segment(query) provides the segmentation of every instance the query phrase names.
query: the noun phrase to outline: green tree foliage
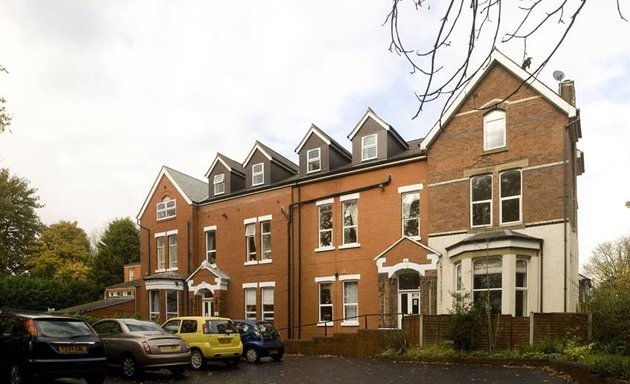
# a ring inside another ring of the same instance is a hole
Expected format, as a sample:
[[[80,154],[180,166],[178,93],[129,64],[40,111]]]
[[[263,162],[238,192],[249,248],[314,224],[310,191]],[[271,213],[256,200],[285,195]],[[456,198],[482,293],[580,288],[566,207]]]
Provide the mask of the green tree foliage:
[[[89,262],[91,257],[91,250],[88,238],[84,230],[78,227],[77,222],[60,221],[47,227],[42,231],[41,236],[33,247],[31,256],[27,264],[31,276],[47,279],[58,279],[76,281],[88,281],[90,274]]]
[[[35,278],[27,276],[13,276],[0,279],[0,308],[7,309],[32,310],[37,311],[45,311],[49,308],[61,309],[93,301],[98,299],[100,295],[98,291],[90,283],[60,279],[55,280]]]
[[[483,304],[477,303],[473,303],[470,293],[468,292],[464,294],[453,293],[453,306],[450,311],[450,315],[448,319],[448,326],[449,336],[453,341],[454,347],[463,351],[469,351],[475,349],[478,345],[481,327],[483,326],[482,319],[484,312]]]
[[[7,129],[10,124],[11,120],[11,118],[7,113],[5,105],[6,101],[1,95],[0,98],[0,133],[1,133]],[[8,71],[1,64],[0,66],[0,72],[3,72],[8,73]]]
[[[592,256],[584,266],[583,270],[597,285],[609,281],[615,281],[619,278],[625,276],[630,275],[630,235],[626,235],[621,237],[614,241],[606,242],[598,245],[593,252]]]
[[[123,282],[123,266],[131,263],[138,262],[140,258],[140,244],[139,231],[135,223],[129,218],[121,218],[111,221],[97,245],[97,251],[95,256],[92,261],[91,266],[93,277],[97,285],[102,289],[108,286]]]
[[[630,354],[630,300],[628,296],[630,289],[630,274],[626,274],[600,284],[592,292],[589,301],[589,307],[593,317],[593,337],[598,343],[607,347],[607,352],[615,353]]]
[[[10,174],[8,169],[0,169],[0,277],[8,276],[20,273],[23,269],[24,263],[29,251],[42,227],[40,220],[35,209],[43,207],[39,203],[39,198],[36,194],[37,190],[29,187],[29,181]]]

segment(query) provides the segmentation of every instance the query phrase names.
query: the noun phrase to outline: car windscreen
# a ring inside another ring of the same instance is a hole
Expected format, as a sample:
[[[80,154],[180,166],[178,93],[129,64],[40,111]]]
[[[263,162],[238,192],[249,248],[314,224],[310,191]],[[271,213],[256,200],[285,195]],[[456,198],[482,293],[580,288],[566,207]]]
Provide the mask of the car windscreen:
[[[155,332],[164,333],[163,329],[156,324],[150,322],[134,321],[130,320],[126,320],[122,322],[126,325],[130,332]]]
[[[69,319],[35,319],[34,321],[38,330],[38,334],[42,336],[60,338],[87,336],[93,336],[95,335],[91,328],[87,324],[82,321],[78,321]]]
[[[257,325],[260,332],[266,340],[267,339],[273,339],[277,337],[278,336],[278,332],[276,328],[270,323],[258,323]]]
[[[238,333],[236,328],[233,323],[229,320],[207,320],[204,329],[204,333],[215,334]]]

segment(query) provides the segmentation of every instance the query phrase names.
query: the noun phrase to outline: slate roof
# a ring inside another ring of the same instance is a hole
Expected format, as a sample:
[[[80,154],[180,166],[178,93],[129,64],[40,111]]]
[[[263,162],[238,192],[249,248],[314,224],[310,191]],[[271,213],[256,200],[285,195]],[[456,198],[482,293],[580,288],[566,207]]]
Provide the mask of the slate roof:
[[[130,302],[136,299],[132,296],[127,296],[125,297],[114,297],[96,301],[62,309],[54,312],[59,313],[78,313],[80,314],[86,312],[92,311]]]
[[[168,167],[164,166],[164,167],[168,172],[173,179],[187,196],[190,200],[196,203],[201,201],[205,199],[208,195],[208,187],[207,182],[202,181],[178,171]]]
[[[499,240],[512,239],[518,239],[539,242],[543,240],[541,239],[514,231],[507,229],[497,231],[480,233],[474,235],[446,247],[447,251],[459,246],[466,244],[473,244],[491,242]]]

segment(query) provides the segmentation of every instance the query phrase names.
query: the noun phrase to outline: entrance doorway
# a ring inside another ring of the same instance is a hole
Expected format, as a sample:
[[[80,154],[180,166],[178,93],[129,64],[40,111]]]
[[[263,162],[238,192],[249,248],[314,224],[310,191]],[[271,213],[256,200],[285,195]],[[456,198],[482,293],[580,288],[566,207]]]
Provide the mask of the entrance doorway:
[[[420,314],[420,274],[416,271],[410,271],[409,270],[401,272],[398,276],[398,328],[402,328],[402,322],[404,316]]]
[[[214,301],[213,296],[211,292],[205,292],[202,298],[202,316],[213,316],[215,315],[214,308]]]

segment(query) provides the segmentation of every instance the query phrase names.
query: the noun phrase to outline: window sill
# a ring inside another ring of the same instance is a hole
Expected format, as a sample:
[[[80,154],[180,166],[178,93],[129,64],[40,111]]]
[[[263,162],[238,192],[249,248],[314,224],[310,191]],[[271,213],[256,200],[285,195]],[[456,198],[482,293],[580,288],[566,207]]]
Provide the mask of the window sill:
[[[355,327],[360,325],[358,321],[342,321],[341,324],[342,327]]]
[[[270,264],[272,263],[272,259],[264,259],[257,262],[260,264]]]
[[[350,244],[345,244],[338,247],[337,249],[346,249],[357,248],[361,247],[361,244],[359,243],[352,243]]]
[[[334,322],[320,322],[316,325],[319,327],[332,327],[334,324]]]
[[[245,266],[252,265],[258,265],[258,261],[248,261],[244,263]]]
[[[329,246],[325,247],[320,247],[315,249],[314,252],[325,252],[335,250],[335,247],[333,246]]]
[[[498,153],[504,152],[508,151],[507,146],[502,146],[504,147],[500,147],[491,149],[484,149],[482,152],[482,156]]]
[[[173,215],[175,216],[171,216],[162,218],[156,218],[156,221],[159,222],[165,221],[167,220],[171,220],[176,218],[176,215]]]
[[[173,268],[169,268],[165,271],[178,271],[178,267],[174,267]]]
[[[158,273],[166,272],[166,269],[162,269],[164,268],[160,269],[157,269],[153,272]]]
[[[421,237],[419,236],[403,236],[405,237],[415,241],[420,241],[421,239]]]

